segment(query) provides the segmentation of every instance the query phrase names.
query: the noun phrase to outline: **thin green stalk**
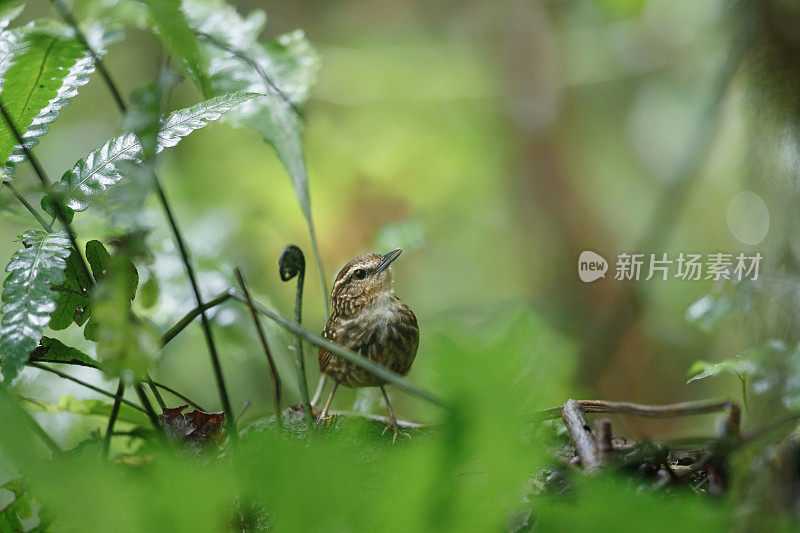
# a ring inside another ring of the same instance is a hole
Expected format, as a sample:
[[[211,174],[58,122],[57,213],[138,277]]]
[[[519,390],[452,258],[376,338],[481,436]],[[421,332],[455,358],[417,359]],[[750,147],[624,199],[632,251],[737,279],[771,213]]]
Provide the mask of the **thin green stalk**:
[[[755,429],[752,419],[749,404],[747,392],[747,378],[746,374],[740,373],[736,373],[740,381],[743,405],[751,430]]]
[[[201,323],[210,355],[220,398],[224,411],[229,434],[232,442],[236,442],[238,435],[236,428],[234,414],[230,402],[209,318],[205,310],[200,310]],[[202,307],[203,303],[202,296],[186,245],[178,226],[170,205],[154,171],[152,177],[155,188],[163,210],[167,218],[186,270],[197,306]]]
[[[110,444],[119,411],[121,404],[121,400],[124,393],[125,385],[123,379],[120,378],[117,391],[115,395],[114,403],[109,418],[102,449],[103,457],[107,459],[109,454]]]
[[[30,203],[26,200],[22,194],[18,192],[11,182],[5,182],[4,186],[8,188],[12,193],[22,204],[37,220],[48,232],[52,232],[52,225],[46,222],[46,221]]]
[[[301,249],[295,245],[291,244],[285,247],[279,259],[279,273],[282,281],[286,282],[297,277],[294,313],[294,319],[296,323],[301,324],[305,271],[305,258]],[[309,394],[306,374],[302,340],[301,336],[295,336],[294,348],[295,356],[295,364],[299,389],[303,408],[308,424],[312,424],[313,420],[312,402]]]
[[[141,402],[144,407],[144,410],[148,416],[156,432],[162,440],[164,436],[162,427],[160,421],[151,404],[141,383],[136,383],[135,388],[136,392],[139,397]]]
[[[232,296],[231,289],[227,289],[211,300],[201,305],[194,308],[187,313],[171,328],[161,336],[161,343],[163,347],[170,342],[198,316],[204,312],[225,302]]]
[[[127,112],[127,108],[120,92],[116,86],[95,50],[91,47],[76,21],[67,7],[63,4],[61,0],[51,0],[52,4],[56,7],[62,17],[73,29],[76,35],[91,56],[94,64],[113,96],[117,105],[123,113]]]
[[[79,379],[54,368],[33,361],[29,361],[26,365],[52,373],[60,377],[74,382],[98,393],[116,399],[116,395],[92,384]],[[121,402],[139,411],[146,412],[144,408],[121,397]]]
[[[240,268],[236,266],[235,274],[251,314],[258,337],[266,357],[272,380],[274,395],[275,410],[278,423],[280,424],[281,416],[281,383],[279,374],[275,363],[265,334],[258,315],[254,307],[244,278]]]
[[[208,412],[206,409],[186,396],[169,387],[158,382],[153,381],[153,384],[158,387],[170,393],[191,405],[195,408],[201,411]]]

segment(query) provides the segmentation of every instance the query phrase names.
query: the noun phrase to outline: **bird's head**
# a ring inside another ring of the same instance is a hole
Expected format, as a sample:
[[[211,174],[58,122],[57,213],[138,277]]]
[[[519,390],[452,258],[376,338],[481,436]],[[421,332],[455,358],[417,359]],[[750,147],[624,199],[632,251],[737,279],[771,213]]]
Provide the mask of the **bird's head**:
[[[384,255],[374,253],[364,254],[353,259],[342,268],[335,279],[331,295],[332,304],[335,310],[343,310],[342,307],[359,307],[368,303],[383,293],[392,293],[392,275],[389,266],[403,251],[399,248]]]

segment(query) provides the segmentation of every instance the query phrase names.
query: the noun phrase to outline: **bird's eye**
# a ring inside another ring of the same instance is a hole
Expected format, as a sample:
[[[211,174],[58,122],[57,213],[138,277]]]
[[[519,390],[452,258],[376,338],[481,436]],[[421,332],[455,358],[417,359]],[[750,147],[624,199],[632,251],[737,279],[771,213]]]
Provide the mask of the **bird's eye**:
[[[363,269],[358,269],[356,270],[355,270],[353,275],[355,279],[361,280],[365,279],[367,274],[365,270]]]

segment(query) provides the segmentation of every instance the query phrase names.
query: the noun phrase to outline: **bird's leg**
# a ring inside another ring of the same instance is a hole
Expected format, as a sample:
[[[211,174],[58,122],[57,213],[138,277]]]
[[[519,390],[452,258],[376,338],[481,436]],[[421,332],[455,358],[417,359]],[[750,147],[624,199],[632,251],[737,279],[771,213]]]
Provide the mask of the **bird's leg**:
[[[384,398],[389,416],[389,423],[384,429],[383,434],[387,429],[391,429],[394,433],[393,438],[393,443],[394,443],[398,434],[411,438],[410,434],[401,431],[396,419],[387,394],[383,385],[380,388]]]
[[[328,412],[332,402],[335,393],[337,389],[339,384],[338,382],[334,382],[333,388],[327,400],[323,410],[319,417],[320,420],[325,420],[328,416]]]

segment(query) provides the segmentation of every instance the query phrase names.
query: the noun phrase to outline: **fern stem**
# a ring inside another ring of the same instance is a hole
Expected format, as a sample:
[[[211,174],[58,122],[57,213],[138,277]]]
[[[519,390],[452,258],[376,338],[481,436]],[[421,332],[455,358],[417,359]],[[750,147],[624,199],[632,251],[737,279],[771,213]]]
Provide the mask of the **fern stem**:
[[[108,458],[111,440],[121,404],[121,400],[124,393],[125,385],[123,379],[120,378],[111,413],[108,422],[102,450],[104,460]]]
[[[74,30],[76,35],[92,58],[93,63],[108,87],[117,105],[123,113],[127,112],[127,108],[119,90],[94,49],[89,45],[88,41],[76,21],[67,7],[63,4],[61,0],[51,0],[52,4],[56,7],[62,17]]]
[[[153,384],[157,387],[162,389],[170,393],[191,405],[195,408],[201,411],[208,412],[206,409],[186,396],[167,386],[158,382],[153,381]]]
[[[4,184],[11,192],[22,204],[37,220],[48,232],[48,233],[52,232],[52,225],[46,222],[46,221],[38,212],[10,182],[5,182]]]
[[[202,313],[215,307],[223,303],[232,297],[231,289],[227,289],[214,298],[203,304],[194,308],[185,314],[177,323],[161,336],[161,343],[163,347],[170,342],[198,316]]]
[[[236,266],[235,271],[236,276],[250,312],[263,350],[266,357],[272,380],[273,385],[276,419],[279,425],[281,421],[281,383],[280,376],[270,350],[269,345],[257,312],[253,305],[248,288],[240,268]]]
[[[153,409],[151,404],[141,383],[136,383],[135,388],[146,413],[157,434],[162,441],[164,440],[163,428],[156,413]]]
[[[116,398],[115,394],[89,383],[51,367],[30,360],[26,365],[52,373],[60,377],[81,385],[107,397]],[[146,413],[146,410],[141,406],[123,398],[121,398],[121,402],[135,409]]]
[[[217,386],[221,402],[226,415],[226,423],[231,440],[235,442],[238,436],[236,429],[234,415],[232,409],[209,319],[206,311],[202,310],[200,314],[202,327],[211,358]],[[187,273],[197,306],[202,307],[203,301],[196,275],[185,242],[165,193],[154,171],[151,177],[163,210],[167,218]]]

